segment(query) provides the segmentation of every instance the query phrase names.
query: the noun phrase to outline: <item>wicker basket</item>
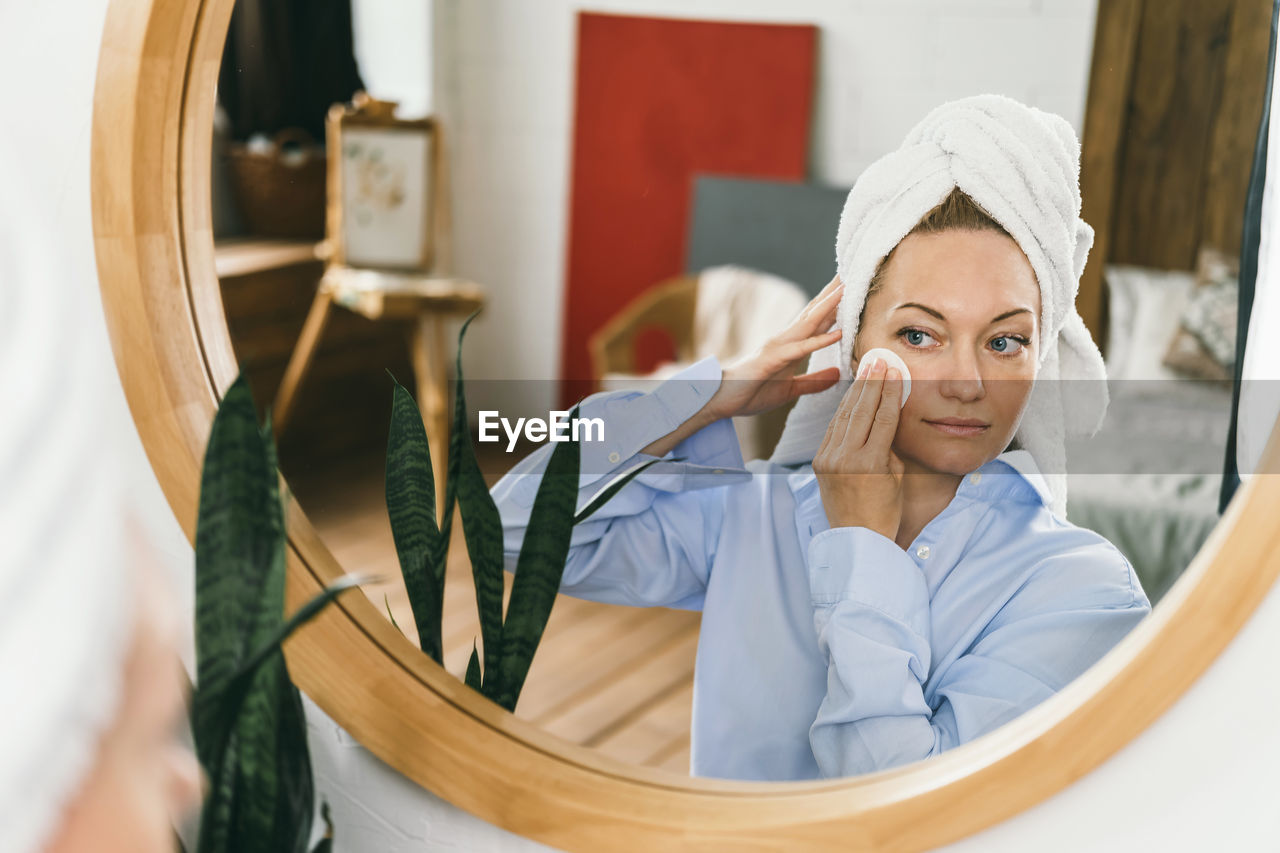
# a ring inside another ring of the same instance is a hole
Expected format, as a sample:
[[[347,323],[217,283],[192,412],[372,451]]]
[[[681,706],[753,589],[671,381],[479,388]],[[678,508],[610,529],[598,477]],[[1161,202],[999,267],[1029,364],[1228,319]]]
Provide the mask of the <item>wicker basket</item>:
[[[231,144],[228,149],[229,171],[233,190],[241,216],[252,234],[264,237],[319,240],[324,237],[325,209],[326,158],[322,147],[315,145],[311,136],[301,129],[286,129],[277,134],[269,151],[251,151],[243,144]],[[292,144],[298,146],[294,151],[286,148]]]

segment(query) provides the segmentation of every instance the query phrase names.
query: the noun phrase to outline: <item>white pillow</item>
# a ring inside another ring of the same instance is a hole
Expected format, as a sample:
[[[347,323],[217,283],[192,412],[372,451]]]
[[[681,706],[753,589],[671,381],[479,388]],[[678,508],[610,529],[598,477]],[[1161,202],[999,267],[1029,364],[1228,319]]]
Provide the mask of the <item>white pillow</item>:
[[[1108,265],[1104,273],[1109,292],[1109,309],[1108,352],[1106,364],[1108,378],[1120,380],[1180,380],[1181,375],[1161,363],[1178,326],[1195,284],[1195,275],[1189,271],[1169,271],[1126,265]]]

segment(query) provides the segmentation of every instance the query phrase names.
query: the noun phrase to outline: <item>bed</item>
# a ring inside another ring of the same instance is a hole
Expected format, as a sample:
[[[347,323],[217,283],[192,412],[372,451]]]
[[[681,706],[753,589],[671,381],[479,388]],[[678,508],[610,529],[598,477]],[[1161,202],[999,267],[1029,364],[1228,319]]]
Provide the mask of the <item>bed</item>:
[[[1231,409],[1231,374],[1238,281],[1234,259],[1210,246],[1200,250],[1195,272],[1116,264],[1107,265],[1104,276],[1108,298],[1107,368],[1111,401],[1102,427],[1094,437],[1068,442],[1068,519],[1107,537],[1130,559],[1151,601],[1160,599],[1189,563],[1216,524]]]
[[[1231,399],[1231,390],[1200,381],[1187,379],[1162,383],[1160,389],[1124,381],[1110,383],[1112,399],[1104,426],[1092,439],[1068,442],[1068,520],[1105,536],[1130,560],[1151,602],[1157,602],[1184,570],[1218,521],[1218,502]]]

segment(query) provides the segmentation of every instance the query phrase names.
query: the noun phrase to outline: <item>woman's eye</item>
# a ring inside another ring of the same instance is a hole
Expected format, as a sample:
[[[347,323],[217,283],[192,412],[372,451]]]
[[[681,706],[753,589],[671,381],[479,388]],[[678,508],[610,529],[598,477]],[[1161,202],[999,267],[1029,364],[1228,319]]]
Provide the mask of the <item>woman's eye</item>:
[[[932,340],[932,336],[920,329],[906,329],[899,333],[906,340],[909,345],[918,347],[924,345],[926,339]]]
[[[993,350],[1001,355],[1010,356],[1019,354],[1029,341],[1017,336],[1005,335],[993,339],[990,344]],[[917,328],[907,328],[899,331],[898,336],[904,340],[910,347],[922,348],[936,342],[935,338],[925,330]]]
[[[1002,336],[992,340],[991,344],[994,350],[999,353],[1006,355],[1011,355],[1019,353],[1024,345],[1023,340],[1009,336]]]

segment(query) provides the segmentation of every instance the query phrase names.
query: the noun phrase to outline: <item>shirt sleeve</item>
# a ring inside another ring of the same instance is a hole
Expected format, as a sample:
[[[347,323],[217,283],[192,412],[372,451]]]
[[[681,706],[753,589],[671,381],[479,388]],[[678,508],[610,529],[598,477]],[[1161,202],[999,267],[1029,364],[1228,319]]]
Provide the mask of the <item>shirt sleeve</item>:
[[[1035,570],[1026,586],[1006,604],[980,639],[948,668],[935,688],[933,708],[926,700],[924,686],[931,672],[930,603],[923,573],[906,552],[889,539],[864,527],[843,527],[826,530],[813,538],[809,550],[810,585],[819,645],[828,662],[827,690],[810,729],[810,744],[823,777],[841,777],[885,769],[929,757],[996,729],[1054,694],[1098,660],[1151,610],[1144,594],[1097,594],[1097,587],[1063,581],[1088,576],[1084,561],[1103,560],[1132,574],[1126,560],[1112,548],[1105,555],[1094,549],[1057,555]]]
[[[718,360],[710,356],[669,377],[650,392],[614,391],[591,395],[581,402],[578,418],[600,418],[604,424],[602,441],[582,441],[577,509],[581,510],[616,479],[649,460],[667,459],[646,469],[587,519],[574,527],[560,591],[576,597],[614,604],[701,609],[724,509],[724,486],[750,479],[731,420],[718,420],[683,440],[662,458],[639,452],[643,447],[675,430],[702,408],[719,387],[722,371]],[[554,445],[549,442],[523,458],[491,490],[503,521],[505,569],[514,573],[536,493]]]

